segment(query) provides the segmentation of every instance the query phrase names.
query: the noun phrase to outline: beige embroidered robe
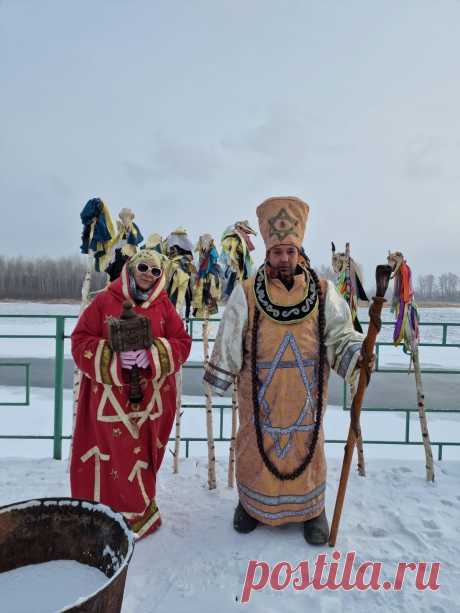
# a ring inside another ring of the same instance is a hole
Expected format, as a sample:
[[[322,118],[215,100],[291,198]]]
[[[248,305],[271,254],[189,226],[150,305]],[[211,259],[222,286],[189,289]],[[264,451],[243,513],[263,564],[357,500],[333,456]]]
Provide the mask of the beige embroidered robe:
[[[326,463],[324,449],[324,436],[322,424],[312,460],[302,474],[293,480],[280,480],[266,467],[259,451],[254,423],[252,334],[255,309],[254,278],[250,278],[235,289],[226,307],[205,377],[215,391],[221,395],[238,376],[239,428],[236,441],[236,473],[239,498],[246,511],[264,524],[276,525],[292,522],[301,522],[319,515],[324,509],[326,481]],[[317,406],[319,350],[318,309],[316,305],[305,319],[296,323],[278,323],[261,311],[259,317],[256,360],[257,386],[260,410],[259,414],[264,448],[269,459],[283,473],[293,472],[304,460],[311,443]],[[324,280],[321,284],[325,302],[325,337],[328,359],[324,367],[323,415],[327,404],[327,384],[330,365],[349,382],[353,375],[364,337],[353,329],[349,308],[332,283]],[[277,279],[267,279],[267,289],[272,304],[288,307],[299,303],[305,295],[308,281],[303,274],[298,274],[290,291]]]

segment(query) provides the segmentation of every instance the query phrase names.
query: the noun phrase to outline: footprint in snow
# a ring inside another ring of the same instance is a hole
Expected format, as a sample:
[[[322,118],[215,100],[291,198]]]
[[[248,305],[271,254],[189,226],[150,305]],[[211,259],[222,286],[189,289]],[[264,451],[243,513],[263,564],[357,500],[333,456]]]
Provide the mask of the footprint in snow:
[[[424,527],[429,529],[431,530],[435,530],[439,529],[439,525],[433,520],[422,520],[422,523]]]
[[[388,536],[388,532],[382,528],[375,528],[371,530],[372,537],[373,536],[378,538]]]

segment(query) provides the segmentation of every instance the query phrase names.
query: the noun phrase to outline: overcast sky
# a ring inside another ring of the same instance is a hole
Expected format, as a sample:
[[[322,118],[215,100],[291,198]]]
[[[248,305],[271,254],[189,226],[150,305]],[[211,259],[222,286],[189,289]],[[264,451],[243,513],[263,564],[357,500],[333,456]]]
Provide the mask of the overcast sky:
[[[416,274],[460,272],[460,2],[453,0],[307,0],[301,1],[245,0],[132,0],[90,1],[4,0],[0,2],[0,181],[1,231],[0,254],[33,256],[78,254],[81,229],[79,213],[90,196],[102,197],[115,218],[122,207],[132,207],[144,236],[156,231],[164,235],[180,224],[186,226],[193,241],[206,231],[219,239],[224,227],[241,218],[256,226],[255,206],[270,195],[297,195],[311,205],[305,245],[314,265],[329,264],[331,239],[341,250],[348,239],[355,259],[362,263],[367,279],[389,249],[403,251]],[[263,257],[262,241],[257,237],[257,261]]]

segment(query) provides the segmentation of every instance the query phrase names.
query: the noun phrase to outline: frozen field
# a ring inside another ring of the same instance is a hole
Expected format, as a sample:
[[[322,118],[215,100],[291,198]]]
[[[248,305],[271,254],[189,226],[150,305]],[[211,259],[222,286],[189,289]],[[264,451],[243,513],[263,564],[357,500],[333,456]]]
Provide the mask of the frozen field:
[[[28,303],[0,303],[0,315],[9,315],[13,317],[0,317],[0,334],[39,335],[55,335],[55,320],[40,318],[18,318],[12,316],[17,314],[38,315],[55,315],[78,316],[79,305]],[[54,339],[0,339],[0,358],[27,358],[54,357],[55,351]],[[422,365],[426,368],[447,368],[460,370],[460,348],[420,347]],[[421,312],[421,322],[441,324],[447,322],[460,324],[460,308],[423,308]],[[408,365],[408,358],[400,348],[382,347],[380,365],[390,367]],[[442,339],[442,327],[421,327],[422,342],[439,343]],[[189,361],[203,361],[203,347],[200,341],[193,343]],[[460,344],[460,326],[448,328],[447,342]],[[382,329],[378,340],[388,342],[392,339],[393,327],[391,323]],[[70,335],[76,323],[76,318],[66,320],[66,335]],[[197,321],[193,326],[193,338],[201,338],[201,324]],[[393,316],[389,309],[384,310],[383,322],[392,322]],[[210,322],[210,336],[214,335],[217,329],[218,322]],[[70,340],[65,340],[65,356],[70,358]],[[361,321],[368,319],[366,309],[361,309]]]

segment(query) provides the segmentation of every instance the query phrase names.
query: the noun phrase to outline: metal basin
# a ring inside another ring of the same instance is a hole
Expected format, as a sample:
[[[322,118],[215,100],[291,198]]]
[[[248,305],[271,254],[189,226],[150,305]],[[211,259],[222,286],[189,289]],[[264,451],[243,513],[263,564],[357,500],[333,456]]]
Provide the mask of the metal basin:
[[[16,503],[0,508],[0,572],[6,572],[24,566],[58,560],[72,560],[97,568],[106,575],[107,581],[99,590],[80,599],[75,604],[71,604],[60,611],[86,613],[120,613],[128,566],[134,549],[134,537],[122,515],[103,504],[69,498],[41,498]]]

